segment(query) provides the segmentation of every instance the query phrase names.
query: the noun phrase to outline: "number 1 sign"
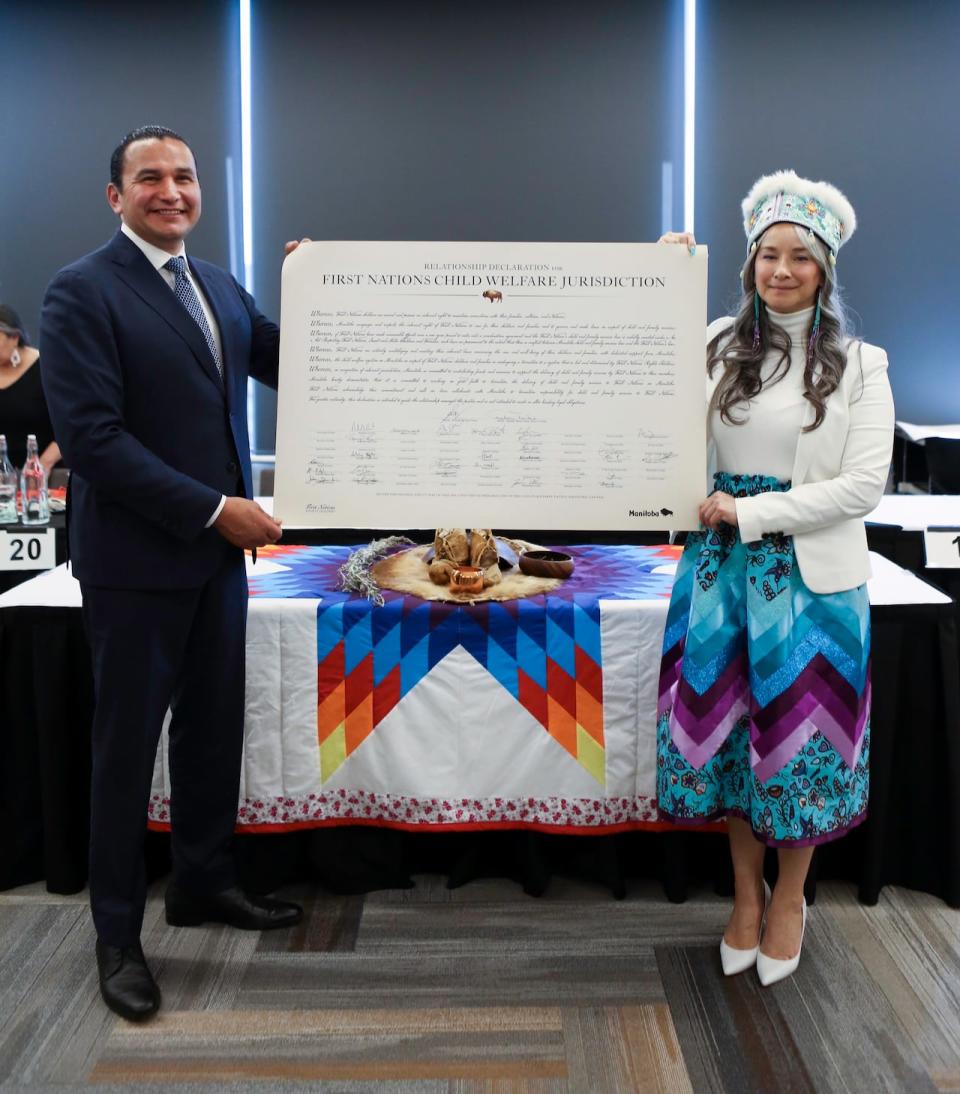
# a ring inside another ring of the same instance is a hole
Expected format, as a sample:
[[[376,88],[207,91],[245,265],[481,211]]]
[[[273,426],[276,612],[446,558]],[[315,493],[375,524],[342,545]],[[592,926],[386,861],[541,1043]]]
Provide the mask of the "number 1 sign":
[[[960,568],[960,527],[936,526],[931,526],[924,531],[924,542],[926,558],[926,568],[931,569],[951,569]]]

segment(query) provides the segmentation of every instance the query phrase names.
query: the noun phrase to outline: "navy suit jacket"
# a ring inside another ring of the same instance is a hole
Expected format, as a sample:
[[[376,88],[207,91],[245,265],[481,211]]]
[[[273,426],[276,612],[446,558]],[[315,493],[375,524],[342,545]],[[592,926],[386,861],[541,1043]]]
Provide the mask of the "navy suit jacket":
[[[70,468],[69,537],[74,574],[82,583],[104,587],[152,589],[198,587],[211,576],[231,548],[217,531],[204,528],[223,494],[253,496],[245,402],[248,376],[277,387],[279,328],[259,312],[251,296],[225,270],[189,257],[190,271],[203,290],[219,324],[225,377],[222,383],[201,330],[139,248],[119,231],[107,245],[61,270],[46,291],[41,322],[41,374],[57,441]]]

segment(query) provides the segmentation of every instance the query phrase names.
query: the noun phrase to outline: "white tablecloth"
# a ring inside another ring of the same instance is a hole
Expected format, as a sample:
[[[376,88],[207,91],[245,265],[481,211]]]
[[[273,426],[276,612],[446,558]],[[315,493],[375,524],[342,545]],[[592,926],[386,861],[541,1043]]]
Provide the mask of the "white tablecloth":
[[[584,764],[562,746],[475,660],[459,646],[424,677],[327,779],[322,779],[317,724],[317,600],[252,598],[250,602],[247,637],[246,723],[237,825],[248,830],[277,830],[331,823],[375,823],[417,828],[506,827],[525,825],[556,831],[642,827],[655,822],[655,716],[659,655],[667,606],[666,599],[601,601],[604,742],[601,768]],[[950,603],[946,595],[875,553],[869,594],[873,604]],[[0,610],[18,605],[80,607],[79,586],[62,565],[1,595]],[[155,771],[149,820],[159,827],[169,822],[165,731]]]

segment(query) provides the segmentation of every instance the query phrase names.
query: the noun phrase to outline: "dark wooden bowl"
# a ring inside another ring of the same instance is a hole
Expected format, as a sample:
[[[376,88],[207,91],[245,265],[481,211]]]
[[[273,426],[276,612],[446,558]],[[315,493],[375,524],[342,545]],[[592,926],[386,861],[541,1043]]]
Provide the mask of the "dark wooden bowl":
[[[567,578],[572,574],[574,567],[574,559],[569,555],[558,551],[540,550],[529,550],[522,553],[519,557],[519,569],[526,575],[549,578]]]

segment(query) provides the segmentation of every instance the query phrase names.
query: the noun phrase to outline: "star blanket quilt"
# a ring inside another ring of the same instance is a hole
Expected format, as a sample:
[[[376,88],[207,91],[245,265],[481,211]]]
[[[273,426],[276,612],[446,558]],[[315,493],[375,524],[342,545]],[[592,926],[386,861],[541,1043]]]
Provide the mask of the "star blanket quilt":
[[[238,820],[240,830],[265,831],[341,823],[367,823],[414,828],[533,827],[556,832],[655,826],[655,740],[656,686],[663,629],[679,548],[585,545],[563,548],[575,557],[575,573],[551,593],[506,602],[448,603],[385,590],[382,607],[339,587],[338,572],[352,548],[278,546],[261,551],[250,575],[245,742]],[[149,819],[159,828],[170,822],[164,745],[161,741]]]

